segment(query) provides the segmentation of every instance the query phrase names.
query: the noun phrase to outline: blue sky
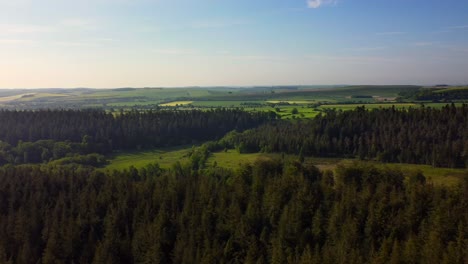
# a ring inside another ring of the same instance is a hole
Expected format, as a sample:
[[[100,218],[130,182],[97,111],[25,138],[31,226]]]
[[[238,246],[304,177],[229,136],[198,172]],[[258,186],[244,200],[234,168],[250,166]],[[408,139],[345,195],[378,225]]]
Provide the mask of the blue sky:
[[[468,84],[468,0],[435,1],[431,0],[248,0],[227,1],[220,0],[0,0],[0,88],[70,87],[87,87],[106,88],[110,87],[177,86],[320,84]]]

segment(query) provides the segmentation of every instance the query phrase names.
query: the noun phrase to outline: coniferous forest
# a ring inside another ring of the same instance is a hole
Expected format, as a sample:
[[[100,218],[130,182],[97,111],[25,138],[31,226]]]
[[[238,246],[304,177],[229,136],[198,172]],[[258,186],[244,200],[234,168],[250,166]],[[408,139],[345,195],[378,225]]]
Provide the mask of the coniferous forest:
[[[93,151],[109,152],[115,149],[130,149],[140,147],[161,147],[175,145],[191,144],[197,142],[219,138],[229,131],[234,130],[242,130],[256,126],[276,116],[272,113],[249,113],[239,110],[216,109],[207,111],[137,111],[114,113],[110,113],[100,110],[53,110],[19,111],[0,110],[0,140],[14,145],[21,141],[32,142],[49,139],[56,141],[80,142],[85,141],[91,145],[98,145]]]
[[[155,165],[139,170],[132,169],[108,174],[78,168],[37,165],[6,166],[0,169],[0,262],[5,263],[421,263],[467,263],[467,229],[468,181],[452,189],[437,188],[425,182],[424,175],[413,175],[405,182],[401,172],[357,165],[339,168],[335,174],[319,172],[313,165],[296,163],[286,164],[280,161],[264,160],[235,171],[227,171],[220,168],[194,171],[190,167],[177,164],[170,170],[162,170]]]
[[[274,113],[248,113],[240,110],[123,112],[115,113],[93,110],[0,111],[0,235],[0,263],[331,263],[468,263],[468,174],[455,185],[447,187],[434,185],[419,171],[407,176],[397,169],[377,167],[357,161],[351,164],[340,165],[334,170],[319,170],[315,165],[303,160],[304,156],[345,157],[393,162],[419,163],[443,167],[467,167],[468,146],[468,106],[449,105],[440,109],[429,108],[398,110],[394,108],[369,111],[361,107],[353,111],[328,111],[312,120],[277,121]],[[138,169],[134,167],[119,171],[99,168],[112,151],[161,147],[200,143],[210,141],[202,150],[204,157],[195,149],[189,162],[175,162],[170,169],[161,168],[156,162]],[[297,154],[297,159],[261,158],[233,169],[202,164],[211,150],[236,147],[240,152],[278,152]]]
[[[266,124],[258,128],[239,133],[230,133],[219,143],[222,145],[238,148],[240,152],[282,152],[308,156],[351,157],[357,157],[361,159],[374,159],[385,162],[398,162],[403,163],[426,164],[441,167],[468,167],[468,105],[464,104],[458,108],[452,104],[439,109],[429,108],[411,108],[407,110],[398,110],[393,108],[368,111],[362,106],[353,111],[330,111],[311,120],[292,122],[279,121]]]
[[[0,110],[0,161],[0,165],[10,163],[18,164],[25,163],[39,163],[68,157],[72,154],[79,155],[70,162],[79,163],[90,163],[94,165],[102,164],[103,157],[95,154],[109,154],[116,150],[130,150],[146,148],[165,147],[198,143],[208,140],[219,139],[229,131],[233,130],[240,131],[257,126],[276,117],[274,113],[249,113],[239,110],[232,110],[218,109],[207,111],[150,111],[144,112],[136,111],[114,114],[99,110],[56,110],[16,111]]]
[[[0,264],[468,264],[468,0],[360,0],[0,0]]]

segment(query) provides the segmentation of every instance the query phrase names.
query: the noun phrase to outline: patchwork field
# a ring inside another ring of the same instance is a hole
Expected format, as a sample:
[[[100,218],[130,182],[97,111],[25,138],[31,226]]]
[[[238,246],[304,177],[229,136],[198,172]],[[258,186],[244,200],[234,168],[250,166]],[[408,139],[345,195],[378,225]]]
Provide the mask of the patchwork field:
[[[253,104],[267,106],[273,104],[283,105],[287,103],[298,106],[305,105],[323,106],[325,108],[340,107],[344,109],[352,108],[356,105],[374,103],[368,107],[378,107],[384,101],[393,103],[400,93],[418,91],[423,87],[417,86],[363,86],[275,86],[253,87],[192,87],[170,88],[154,88],[150,87],[142,88],[96,89],[87,88],[65,89],[0,89],[0,101],[3,106],[17,109],[58,108],[100,108],[109,109],[114,108],[150,109],[158,106],[167,107],[173,107],[187,105],[203,108],[212,107],[253,107]],[[461,89],[457,88],[445,88],[448,90]]]

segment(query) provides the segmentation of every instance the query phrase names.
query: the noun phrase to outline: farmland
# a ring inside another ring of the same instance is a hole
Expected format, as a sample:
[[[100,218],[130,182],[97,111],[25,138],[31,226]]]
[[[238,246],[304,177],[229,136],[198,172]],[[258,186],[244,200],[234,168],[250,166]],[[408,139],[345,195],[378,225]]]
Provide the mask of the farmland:
[[[114,104],[125,105],[131,107],[136,103],[153,104],[162,104],[177,101],[223,101],[223,104],[215,103],[214,106],[228,104],[228,102],[263,102],[270,101],[274,102],[289,101],[297,101],[301,102],[310,101],[317,102],[321,101],[328,102],[355,101],[362,101],[362,98],[351,98],[361,95],[367,96],[368,95],[384,97],[387,96],[396,97],[399,92],[409,89],[418,89],[418,87],[406,86],[399,87],[392,86],[372,87],[370,88],[366,86],[360,87],[308,87],[299,86],[297,87],[264,87],[242,88],[219,87],[159,88],[144,88],[94,89],[83,88],[75,89],[30,89],[0,90],[0,98],[6,97],[12,100],[12,105],[21,105],[21,102],[28,101],[34,102],[43,95],[49,95],[50,99],[41,103],[48,105],[52,105],[60,103],[65,104],[78,104],[84,107],[90,104],[105,106]],[[62,102],[50,95],[61,96],[68,96]],[[34,94],[34,97],[21,97],[26,94]]]
[[[108,111],[160,109],[177,110],[224,108],[239,108],[251,112],[275,111],[282,119],[290,119],[313,118],[321,112],[329,109],[344,110],[351,110],[363,105],[368,109],[386,108],[394,106],[399,109],[413,107],[419,107],[423,105],[438,108],[444,106],[448,102],[415,101],[411,99],[411,95],[421,93],[425,91],[435,94],[447,94],[464,92],[467,87],[450,87],[442,89],[424,88],[417,86],[273,86],[269,87],[194,87],[172,88],[133,88],[99,89],[80,88],[74,89],[20,89],[14,90],[0,89],[0,108],[12,109],[77,108],[102,108]],[[296,115],[292,113],[294,109],[298,110]],[[460,103],[465,101],[459,100],[454,102]]]

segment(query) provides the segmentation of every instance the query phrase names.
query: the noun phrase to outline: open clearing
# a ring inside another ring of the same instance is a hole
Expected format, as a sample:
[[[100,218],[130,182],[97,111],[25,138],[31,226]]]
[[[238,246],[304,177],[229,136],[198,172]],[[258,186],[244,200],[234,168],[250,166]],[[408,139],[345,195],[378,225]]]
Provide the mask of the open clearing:
[[[464,176],[468,173],[468,169],[435,168],[429,165],[390,163],[383,163],[372,161],[359,161],[355,159],[327,158],[311,157],[306,157],[305,161],[313,164],[321,170],[334,170],[340,164],[349,164],[353,162],[361,162],[381,168],[387,167],[401,170],[406,176],[419,171],[423,173],[429,181],[438,186],[452,186],[460,182]],[[131,166],[141,168],[149,164],[157,162],[163,168],[169,168],[178,161],[183,163],[189,161],[189,153],[192,149],[192,145],[175,148],[169,148],[154,150],[118,153],[110,159],[110,164],[101,169],[118,170],[128,169]],[[294,155],[284,155],[277,153],[255,153],[239,154],[234,148],[229,150],[220,152],[212,153],[206,163],[207,167],[217,166],[232,169],[237,169],[243,164],[254,163],[258,158],[262,157],[291,160],[298,158]]]
[[[244,110],[250,112],[268,112],[272,111],[274,112],[282,118],[280,119],[297,119],[312,118],[316,116],[321,112],[314,108],[312,108],[301,106],[294,106],[289,106],[267,107],[245,107]],[[297,109],[297,114],[293,114],[293,109]],[[278,109],[279,111],[276,110]]]
[[[263,102],[260,101],[194,101],[192,104],[193,106],[200,107],[244,107],[248,105],[249,104],[255,103],[259,104]]]
[[[23,95],[20,99],[19,97],[19,101],[31,101],[39,99],[56,98],[61,98],[71,96],[66,94],[52,93],[33,93],[35,94],[31,94]]]
[[[307,101],[303,100],[302,101],[298,100],[300,101],[266,101],[267,103],[276,104],[286,103],[291,104],[312,104],[317,102],[314,100]]]
[[[322,105],[317,108],[322,109],[334,109],[346,111],[349,110],[354,110],[355,108],[365,106],[366,109],[390,108],[393,106],[398,109],[413,107],[419,107],[420,105],[412,103],[384,103],[380,104],[342,104],[326,105]]]
[[[192,101],[175,101],[173,102],[161,104],[159,105],[165,107],[170,106],[172,107],[182,105],[186,105],[191,104],[194,102]]]
[[[188,154],[191,149],[191,147],[184,146],[186,147],[171,148],[167,148],[155,150],[142,151],[128,152],[124,152],[115,154],[110,160],[110,164],[104,167],[104,169],[114,170],[120,170],[127,169],[131,166],[136,168],[140,168],[144,167],[149,164],[157,162],[162,168],[169,168],[178,161],[183,162],[188,161]]]
[[[390,163],[383,163],[371,161],[359,161],[355,159],[325,158],[306,157],[305,161],[313,164],[321,170],[333,170],[340,164],[348,164],[354,162],[361,162],[373,165],[380,168],[388,167],[401,170],[406,176],[419,171],[425,175],[427,179],[437,185],[452,186],[460,182],[464,176],[468,173],[468,170],[464,169],[440,168],[435,168],[429,165],[410,164]],[[281,158],[281,154],[258,153],[240,154],[235,150],[229,150],[226,152],[221,152],[213,153],[207,162],[207,166],[213,166],[215,161],[217,166],[234,169],[245,163],[251,163],[260,157]],[[293,155],[285,155],[285,159],[297,159],[297,156]]]
[[[30,93],[28,94],[24,94],[16,95],[12,96],[0,97],[0,102],[8,102],[20,99],[26,96],[34,96],[34,93]]]

